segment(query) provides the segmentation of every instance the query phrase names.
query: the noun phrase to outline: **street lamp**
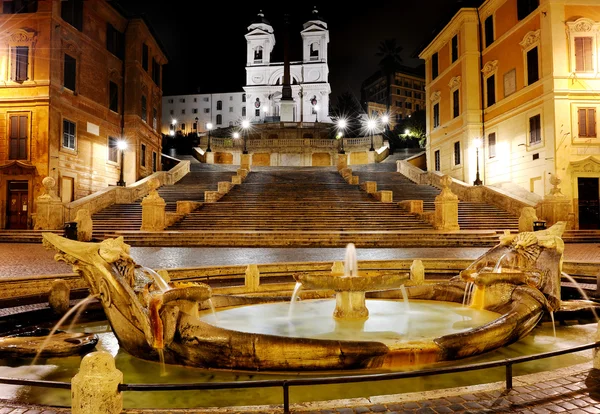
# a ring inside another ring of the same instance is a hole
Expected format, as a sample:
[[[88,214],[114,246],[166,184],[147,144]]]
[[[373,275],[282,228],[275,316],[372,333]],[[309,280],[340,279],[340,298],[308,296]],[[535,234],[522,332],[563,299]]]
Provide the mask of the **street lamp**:
[[[210,148],[211,140],[211,129],[213,128],[213,124],[209,122],[209,123],[206,124],[206,127],[208,131],[208,141],[207,148],[206,152],[211,152],[211,146]]]
[[[124,187],[126,185],[124,181],[124,173],[123,169],[124,165],[124,152],[127,148],[127,142],[123,140],[119,140],[118,142],[117,140],[117,147],[120,152],[120,170],[119,181],[117,182],[117,186],[122,186]]]
[[[476,151],[476,177],[474,183],[473,181],[473,185],[477,186],[482,185],[482,180],[480,179],[479,164],[479,158],[478,154],[479,152],[479,148],[482,144],[482,142],[481,138],[474,138],[474,143]]]
[[[316,104],[314,105],[315,113],[315,122],[318,122],[318,112],[320,108],[318,104]]]
[[[345,152],[344,147],[344,132],[347,126],[347,122],[346,119],[339,119],[337,122],[337,126],[338,132],[337,136],[339,137],[341,141],[341,145],[339,153],[342,154],[346,153]]]
[[[248,135],[248,129],[250,125],[250,122],[246,119],[244,119],[241,124],[244,132],[243,142],[244,147],[243,148],[243,154],[247,154],[248,153],[246,145],[248,145],[246,143]]]
[[[173,119],[171,123],[171,128],[169,132],[170,135],[173,136],[175,135],[175,127],[177,120],[175,119]]]
[[[367,122],[367,130],[370,132],[371,144],[369,151],[374,151],[374,146],[373,137],[374,131],[376,127],[376,120],[372,118],[369,118]]]

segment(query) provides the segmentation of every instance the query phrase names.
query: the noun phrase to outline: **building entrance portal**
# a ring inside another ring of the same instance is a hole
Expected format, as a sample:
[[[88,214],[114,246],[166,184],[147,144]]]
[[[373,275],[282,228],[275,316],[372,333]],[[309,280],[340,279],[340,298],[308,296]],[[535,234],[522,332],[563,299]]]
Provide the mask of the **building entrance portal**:
[[[578,189],[579,199],[578,203],[579,207],[579,229],[600,229],[600,195],[599,178],[578,177]]]
[[[28,212],[29,208],[28,201],[28,181],[9,181],[8,184],[7,209],[6,207],[7,215],[7,228],[12,229],[28,229]]]

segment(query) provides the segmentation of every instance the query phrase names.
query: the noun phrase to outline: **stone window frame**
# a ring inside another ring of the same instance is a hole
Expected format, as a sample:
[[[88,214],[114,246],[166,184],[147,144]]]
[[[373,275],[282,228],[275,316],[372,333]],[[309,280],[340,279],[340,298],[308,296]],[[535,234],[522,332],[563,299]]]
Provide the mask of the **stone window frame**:
[[[461,117],[461,103],[460,105],[461,97],[461,91],[460,93],[461,85],[461,76],[456,76],[451,79],[448,85],[450,92],[450,109],[451,119],[455,119]],[[454,92],[458,92],[458,98],[459,102],[458,107],[458,113],[456,116],[455,113]]]
[[[600,143],[599,139],[600,137],[600,132],[598,131],[600,115],[600,104],[594,101],[579,101],[571,103],[571,117],[572,123],[571,134],[571,144],[596,144]],[[581,137],[579,135],[579,109],[595,109],[595,130],[596,136],[594,137],[587,136]],[[557,137],[557,139],[562,139],[562,137]]]
[[[583,17],[571,22],[566,22],[566,30],[568,38],[569,52],[569,72],[583,78],[595,78],[599,72],[599,53],[597,53],[600,42],[600,22],[596,22],[588,18],[583,18]],[[579,37],[592,37],[592,46],[593,56],[592,62],[593,70],[591,71],[576,71],[575,39]]]
[[[5,77],[4,82],[16,83],[24,85],[31,85],[36,83],[33,78],[34,70],[34,52],[37,41],[37,35],[35,31],[28,31],[24,29],[16,29],[8,36],[5,44],[8,50],[7,69],[5,72]],[[28,47],[27,72],[27,79],[21,82],[10,79],[12,62],[12,49],[18,46],[24,46]]]
[[[440,91],[437,91],[433,92],[430,98],[432,111],[431,109],[432,116],[431,120],[432,130],[436,130],[435,129],[440,127],[441,125],[441,114],[439,108],[440,108],[441,98],[441,93]],[[436,118],[435,117],[435,111],[434,109],[437,104],[438,106],[437,126],[435,122]]]
[[[60,67],[60,75],[61,83],[63,91],[71,91],[75,95],[79,94],[80,82],[79,82],[81,67],[81,57],[82,53],[80,48],[72,41],[64,41],[62,47],[62,57]],[[75,59],[75,90],[72,91],[68,88],[64,86],[64,59],[67,54]]]
[[[528,32],[524,37],[519,43],[522,49],[523,69],[523,77],[524,87],[526,87],[534,84],[542,79],[542,75],[541,72],[542,68],[541,37],[541,29],[536,30]],[[538,51],[537,55],[538,73],[538,79],[534,82],[530,84],[525,84],[528,79],[528,64],[527,53],[536,47]]]
[[[526,134],[525,138],[526,148],[528,151],[532,150],[536,150],[544,146],[545,141],[544,130],[544,117],[541,109],[539,108],[526,114],[525,121],[525,128]],[[531,143],[530,119],[536,116],[540,116],[540,140],[536,142]]]
[[[460,40],[459,33],[457,32],[453,34],[448,43],[449,50],[450,64],[451,65],[452,65],[459,60],[460,56]],[[457,58],[453,59],[453,42],[455,38],[456,40],[456,57]]]
[[[498,60],[494,60],[486,63],[481,71],[483,74],[483,83],[485,102],[485,108],[488,108],[498,103],[498,78],[497,74],[498,70]],[[489,100],[488,95],[488,79],[492,76],[494,76],[494,102],[490,105],[488,105]]]
[[[483,19],[482,24],[483,28],[482,29],[484,50],[492,46],[496,40],[496,31],[495,16],[495,12],[491,13]],[[491,24],[492,38],[491,40],[487,38],[487,28],[486,23],[490,18]]]
[[[68,118],[63,116],[61,120],[61,141],[60,150],[70,153],[77,153],[78,130],[77,125],[77,121],[74,121]],[[64,127],[65,121],[70,123],[75,126],[73,148],[64,145],[64,140],[65,132]]]

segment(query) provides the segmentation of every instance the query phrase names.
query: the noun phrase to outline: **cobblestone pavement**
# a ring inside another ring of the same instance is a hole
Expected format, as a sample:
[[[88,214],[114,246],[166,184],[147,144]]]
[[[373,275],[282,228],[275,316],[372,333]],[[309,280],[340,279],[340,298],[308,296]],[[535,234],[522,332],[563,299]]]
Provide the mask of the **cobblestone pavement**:
[[[343,260],[345,248],[216,248],[194,247],[131,247],[131,255],[137,263],[154,268],[170,268],[221,265],[255,264],[306,261],[322,261]],[[73,273],[70,266],[54,260],[54,252],[45,248],[41,244],[19,243],[0,243],[0,277],[10,277]],[[475,259],[489,249],[485,247],[471,248],[454,247],[430,248],[357,248],[358,260],[380,260],[414,258],[446,258]],[[596,243],[565,244],[564,261],[571,262],[600,263],[600,244]]]

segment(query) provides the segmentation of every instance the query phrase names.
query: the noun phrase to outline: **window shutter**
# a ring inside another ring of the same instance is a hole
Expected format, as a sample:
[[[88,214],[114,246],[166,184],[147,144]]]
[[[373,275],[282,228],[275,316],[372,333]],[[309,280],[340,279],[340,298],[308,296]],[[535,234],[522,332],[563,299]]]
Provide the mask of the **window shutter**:
[[[587,123],[587,128],[588,136],[591,137],[596,137],[595,122],[596,116],[595,111],[596,113],[595,108],[590,108],[586,111],[588,112]]]
[[[19,125],[18,132],[19,146],[19,150],[18,159],[27,159],[27,153],[26,149],[27,141],[27,124],[28,116],[19,116]]]
[[[17,79],[17,51],[16,47],[12,47],[14,48],[11,48],[11,55],[10,59],[11,63],[10,74],[10,79],[14,81],[15,80]]]
[[[25,47],[21,46],[16,48],[16,56],[17,60],[16,77],[15,79],[19,81],[24,81],[28,79],[27,73],[28,71],[28,53],[29,49],[26,45]]]
[[[590,37],[586,37],[584,38],[583,39],[583,50],[584,68],[583,70],[587,71],[591,71],[593,70],[592,59],[592,38]]]
[[[585,109],[578,109],[579,135],[580,137],[584,137],[588,136],[587,133],[586,112],[588,111]]]

